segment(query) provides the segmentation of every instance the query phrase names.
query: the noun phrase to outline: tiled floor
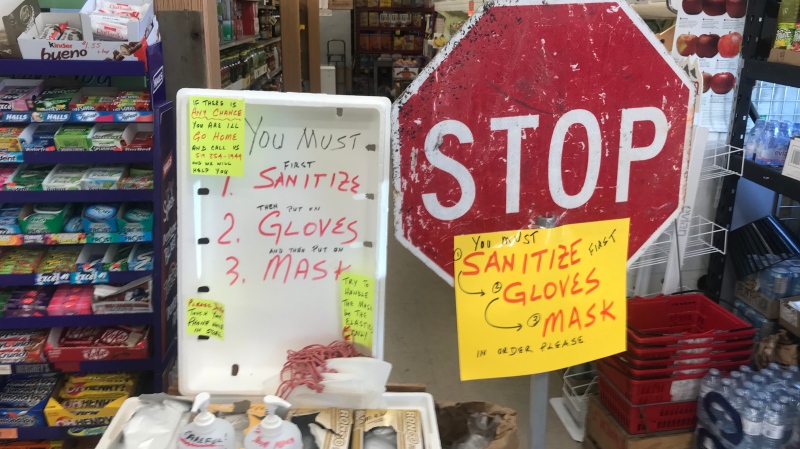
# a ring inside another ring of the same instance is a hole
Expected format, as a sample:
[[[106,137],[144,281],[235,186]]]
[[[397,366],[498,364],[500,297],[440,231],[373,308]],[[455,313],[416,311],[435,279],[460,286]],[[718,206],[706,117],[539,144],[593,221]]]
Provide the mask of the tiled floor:
[[[512,408],[518,412],[520,448],[527,448],[529,423],[529,377],[523,377],[463,382],[459,378],[454,291],[450,286],[397,242],[394,238],[390,236],[389,242],[384,344],[386,360],[394,365],[391,381],[423,383],[436,400],[462,401],[477,400],[490,402]],[[546,446],[553,449],[576,449],[582,446],[570,438],[552,408],[548,406]],[[551,397],[560,395],[561,381],[554,373],[549,382]]]

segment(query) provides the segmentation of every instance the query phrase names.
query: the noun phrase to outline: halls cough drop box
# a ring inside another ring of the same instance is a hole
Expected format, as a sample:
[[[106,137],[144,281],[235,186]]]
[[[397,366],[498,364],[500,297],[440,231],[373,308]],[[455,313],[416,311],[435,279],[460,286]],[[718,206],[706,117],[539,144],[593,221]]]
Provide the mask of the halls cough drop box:
[[[178,217],[184,217],[178,235],[178,373],[180,394],[190,396],[209,391],[213,403],[246,398],[258,403],[264,395],[264,380],[279,375],[288,351],[343,339],[340,274],[348,272],[374,279],[372,338],[359,348],[364,351],[371,345],[373,357],[382,358],[390,172],[390,103],[384,98],[285,93],[182,89],[177,96],[177,191]],[[422,393],[385,393],[382,400],[387,408],[418,410],[421,416],[426,449],[440,448],[432,396]],[[191,299],[213,301],[224,308],[222,338],[189,335],[187,302]],[[190,117],[214,117],[203,109],[202,98],[222,99],[224,108],[244,107],[244,124],[234,121],[233,129],[224,129],[230,145],[221,149],[208,133],[216,132],[217,124],[193,122],[190,126]],[[107,447],[139,404],[133,397],[108,429],[98,448]],[[229,161],[222,168],[231,171],[242,160],[244,176],[217,176],[192,174],[192,167],[220,168],[213,161]],[[237,135],[237,127],[243,125],[244,136]],[[295,403],[297,409],[314,404]],[[197,132],[208,132],[204,141]]]

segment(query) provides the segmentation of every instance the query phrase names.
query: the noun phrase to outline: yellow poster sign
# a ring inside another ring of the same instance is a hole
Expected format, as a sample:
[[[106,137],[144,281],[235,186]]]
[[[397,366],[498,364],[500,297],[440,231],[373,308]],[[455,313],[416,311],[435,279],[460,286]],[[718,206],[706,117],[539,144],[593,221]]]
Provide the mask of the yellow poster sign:
[[[198,335],[217,338],[224,341],[224,320],[225,308],[223,304],[216,301],[204,299],[190,298],[187,301],[187,333],[193,335]]]
[[[244,168],[245,100],[238,98],[200,97],[190,97],[189,135],[190,151],[190,165],[192,174],[220,176],[243,176]]]
[[[626,346],[626,271],[629,223],[628,218],[599,222],[575,224],[549,229],[534,229],[455,236],[454,267],[461,380],[467,380],[527,375],[551,371],[593,360],[624,351]]]
[[[347,340],[364,345],[372,350],[373,338],[374,314],[374,281],[371,277],[349,273],[341,273],[341,290],[343,335]]]

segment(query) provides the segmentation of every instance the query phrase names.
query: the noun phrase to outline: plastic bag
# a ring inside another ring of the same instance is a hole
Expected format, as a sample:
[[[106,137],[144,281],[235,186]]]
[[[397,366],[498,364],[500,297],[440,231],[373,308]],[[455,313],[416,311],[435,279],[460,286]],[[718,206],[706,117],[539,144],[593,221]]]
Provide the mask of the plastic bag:
[[[471,413],[467,419],[468,434],[453,443],[452,449],[485,449],[495,439],[497,430],[502,421],[501,417],[496,415],[492,417],[485,413]]]

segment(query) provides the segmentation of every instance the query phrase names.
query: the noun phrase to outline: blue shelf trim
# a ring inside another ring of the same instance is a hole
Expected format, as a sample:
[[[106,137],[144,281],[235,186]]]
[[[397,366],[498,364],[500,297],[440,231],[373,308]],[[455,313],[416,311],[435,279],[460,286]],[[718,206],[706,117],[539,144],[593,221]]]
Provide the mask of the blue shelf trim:
[[[85,315],[61,316],[27,317],[6,317],[0,318],[0,329],[25,329],[59,327],[84,326],[103,326],[126,325],[144,325],[151,324],[153,320],[153,313],[130,313],[125,314]]]
[[[1,59],[0,64],[0,75],[46,75],[63,76],[80,75],[131,76],[146,76],[145,62],[137,61],[85,61],[81,60],[69,61],[60,61],[17,59]]]
[[[32,163],[53,164],[57,163],[78,164],[83,164],[89,162],[97,164],[116,163],[144,163],[153,161],[153,151],[96,151],[74,152],[61,152],[57,151],[41,152],[31,151],[29,152],[23,152],[23,162]]]
[[[18,428],[18,440],[62,440],[68,438],[102,435],[106,428],[106,425],[100,428],[88,429],[61,427],[32,427]]]
[[[104,123],[153,123],[153,111],[55,111],[35,112],[9,111],[0,113],[0,122],[9,124],[46,123],[79,123],[83,124]]]
[[[153,189],[143,189],[141,190],[99,190],[49,191],[6,191],[0,192],[0,202],[4,203],[67,202],[149,202],[154,200]],[[85,161],[91,163],[94,159]]]
[[[4,275],[0,275],[0,286],[21,286],[44,285],[55,285],[52,283],[37,283],[37,277],[42,274],[8,274]],[[152,275],[152,271],[122,271],[118,272],[103,272],[108,275],[107,282],[102,283],[119,283],[124,284]],[[68,284],[71,282],[59,282],[63,284]],[[62,273],[62,275],[67,274],[73,273]]]

